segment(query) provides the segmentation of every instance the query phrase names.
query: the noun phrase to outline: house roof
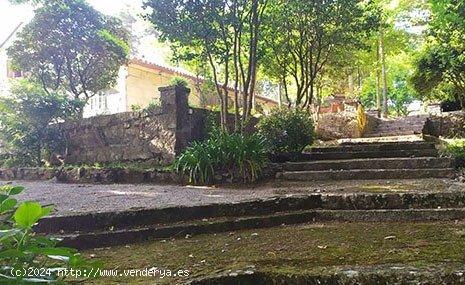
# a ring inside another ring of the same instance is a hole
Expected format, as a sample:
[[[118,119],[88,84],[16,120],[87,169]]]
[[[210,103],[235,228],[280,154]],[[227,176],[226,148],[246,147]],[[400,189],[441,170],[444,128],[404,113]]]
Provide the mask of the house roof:
[[[0,42],[0,49],[1,49],[13,38],[16,33],[20,28],[23,24],[23,22],[20,22],[4,40]]]
[[[207,80],[201,76],[194,75],[194,74],[180,68],[171,67],[162,65],[142,59],[135,58],[130,60],[130,64],[133,64],[145,67],[151,69],[155,69],[167,73],[187,78],[197,82],[203,83]],[[275,100],[265,97],[256,94],[256,98],[271,103],[278,104]],[[228,91],[234,92],[234,88],[228,86]]]

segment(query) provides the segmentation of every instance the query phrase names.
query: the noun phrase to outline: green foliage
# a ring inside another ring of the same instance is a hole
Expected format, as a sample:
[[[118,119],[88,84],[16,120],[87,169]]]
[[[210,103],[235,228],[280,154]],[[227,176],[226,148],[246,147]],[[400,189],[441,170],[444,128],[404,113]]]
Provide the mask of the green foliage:
[[[50,124],[58,123],[70,118],[75,118],[79,116],[79,110],[83,107],[83,102],[79,100],[70,100],[68,96],[57,93],[48,93],[42,88],[36,84],[26,80],[18,81],[11,90],[12,96],[8,97],[0,97],[0,140],[4,145],[3,163],[10,165],[36,166],[45,164],[43,159],[47,160],[52,152],[61,152],[65,142],[63,135],[56,128],[49,128]]]
[[[259,133],[264,137],[270,146],[273,153],[278,154],[283,153],[294,154],[301,153],[305,147],[312,144],[315,137],[313,120],[311,116],[307,111],[299,110],[300,109],[292,110],[283,108],[281,109],[274,109],[269,116],[263,117],[258,124]]]
[[[96,10],[83,0],[53,0],[43,1],[35,11],[35,17],[19,33],[15,42],[8,50],[8,54],[16,68],[25,72],[35,81],[41,83],[45,89],[50,92],[62,89],[74,94],[76,98],[83,97],[87,99],[96,93],[111,87],[115,84],[120,67],[127,62],[129,48],[127,43],[128,33],[122,27],[120,20],[106,16]]]
[[[233,180],[238,178],[245,182],[251,182],[257,180],[267,160],[267,149],[265,141],[260,136],[255,134],[249,135],[244,135],[236,133],[230,134],[221,130],[217,127],[214,127],[210,134],[210,138],[203,142],[195,142],[179,156],[174,166],[177,171],[189,175],[189,183],[202,184],[206,184],[214,182],[215,176],[227,174]]]
[[[453,139],[451,140],[447,140],[444,151],[446,154],[450,155],[454,158],[455,158],[457,168],[458,167],[465,167],[465,139]]]
[[[426,46],[417,59],[415,73],[412,79],[415,88],[421,97],[439,99],[459,100],[463,108],[465,108],[465,23],[465,9],[462,1],[444,0],[431,0],[430,2],[432,9],[432,19],[429,25],[429,34]]]
[[[170,86],[175,86],[186,87],[186,88],[188,87],[188,83],[186,79],[182,78],[183,77],[174,76],[170,81]]]
[[[130,107],[132,112],[140,112],[142,109],[142,107],[138,104],[132,104]]]
[[[161,104],[159,100],[152,100],[143,110],[146,114],[150,114],[161,107]]]
[[[392,110],[396,113],[397,116],[408,116],[408,105],[413,102],[415,98],[415,94],[411,87],[408,84],[407,75],[404,74],[404,76],[400,75],[394,78],[394,83],[393,81],[394,88],[388,91],[389,96]]]
[[[173,0],[144,0],[144,8],[150,8],[146,17],[160,33],[160,39],[169,43],[174,52],[175,59],[187,61],[200,60],[209,65],[210,72],[221,106],[220,111],[222,128],[226,128],[228,119],[227,113],[229,101],[227,88],[235,80],[237,89],[242,92],[241,97],[244,106],[242,116],[235,116],[237,126],[247,121],[251,114],[253,95],[255,91],[256,76],[263,48],[261,44],[262,18],[268,6],[268,0],[236,1],[219,1],[215,0],[197,1]],[[237,104],[235,112],[239,112]]]
[[[387,92],[389,113],[396,116],[404,116],[408,115],[407,109],[409,104],[413,102],[416,98],[416,93],[409,81],[411,75],[412,63],[412,53],[396,50],[394,46],[391,47],[392,54],[388,54],[386,57],[386,65],[389,70],[387,74],[387,82],[388,88]],[[377,86],[376,81],[376,73],[373,73],[365,79],[360,95],[360,99],[363,105],[368,108],[376,107],[376,90]],[[386,36],[385,41],[389,45],[389,41],[395,41],[387,37]]]
[[[269,13],[265,14],[264,29],[264,38],[267,53],[264,59],[267,74],[283,85],[286,98],[295,98],[295,106],[309,107],[315,96],[315,88],[318,79],[330,63],[334,65],[340,61],[343,56],[353,49],[364,47],[364,40],[371,31],[377,28],[377,18],[371,6],[362,1],[356,0],[340,0],[330,1],[318,0],[314,1],[296,0],[272,0],[270,4]]]
[[[89,269],[102,266],[98,261],[90,263],[78,254],[76,250],[69,248],[57,246],[59,240],[43,236],[38,236],[34,234],[33,227],[42,218],[50,213],[52,209],[51,207],[42,207],[39,203],[33,202],[26,202],[22,203],[16,208],[17,204],[17,200],[11,197],[22,192],[25,188],[18,186],[7,185],[0,188],[0,213],[1,223],[0,252],[0,283],[5,284],[50,283],[64,283],[64,278],[58,276],[58,271],[65,269]],[[34,276],[21,276],[30,268],[44,268],[43,274]],[[21,272],[18,274],[12,274],[12,272]]]

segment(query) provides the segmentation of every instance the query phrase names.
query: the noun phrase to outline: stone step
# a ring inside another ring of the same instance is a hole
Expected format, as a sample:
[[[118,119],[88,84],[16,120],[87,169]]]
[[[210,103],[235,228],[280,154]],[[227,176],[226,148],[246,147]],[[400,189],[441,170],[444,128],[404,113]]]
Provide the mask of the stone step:
[[[157,226],[111,231],[105,231],[89,233],[78,233],[61,236],[62,240],[61,245],[80,249],[84,249],[113,246],[141,242],[154,239],[165,239],[177,237],[183,237],[202,234],[209,234],[223,232],[228,232],[249,229],[274,227],[283,225],[287,225],[307,223],[316,223],[336,221],[359,222],[393,222],[416,221],[440,221],[461,220],[465,219],[465,209],[447,209],[417,209],[383,210],[317,210],[277,213],[272,215],[222,219],[157,227]]]
[[[309,171],[303,171],[281,172],[277,173],[276,178],[280,179],[296,181],[313,181],[336,180],[362,180],[385,179],[411,179],[434,178],[453,178],[455,174],[454,168],[436,168],[434,169],[366,169],[344,170]]]
[[[404,209],[455,208],[465,208],[465,191],[430,192],[426,191],[421,193],[401,193],[397,192],[391,193],[365,193],[361,192],[336,194],[317,193],[304,195],[300,194],[292,196],[267,198],[235,203],[218,203],[206,205],[187,207],[183,206],[114,212],[90,213],[78,215],[58,216],[51,216],[43,218],[34,228],[35,232],[43,234],[67,234],[112,231],[118,231],[151,226],[164,227],[168,225],[213,219],[252,216],[270,215],[282,212],[314,210],[318,209],[335,210],[373,210]]]
[[[400,128],[398,127],[405,128],[420,128],[424,126],[425,122],[425,121],[417,122],[410,122],[392,123],[385,123],[379,124],[375,127],[376,129],[383,128]]]
[[[407,157],[435,157],[438,155],[438,151],[435,149],[414,149],[412,150],[399,150],[383,151],[379,150],[375,151],[355,151],[351,152],[349,151],[327,152],[317,152],[303,153],[296,159],[299,161],[326,160],[339,160],[352,159],[375,158],[384,158]]]
[[[311,147],[312,152],[343,152],[350,151],[348,152],[361,151],[381,151],[404,150],[432,149],[435,149],[435,144],[421,141],[422,142],[397,142],[377,143],[345,145],[334,146],[326,147]]]
[[[412,131],[408,130],[406,131],[397,131],[383,132],[379,132],[367,133],[362,136],[367,137],[380,137],[399,136],[404,136],[408,135],[421,134],[421,130],[419,131]]]
[[[311,162],[289,162],[281,164],[280,167],[283,171],[314,171],[337,170],[366,169],[422,169],[445,168],[452,168],[454,164],[453,158],[447,158],[419,157],[421,158],[387,158],[365,159],[339,160],[335,160]]]
[[[375,133],[392,132],[397,131],[395,132],[402,131],[409,131],[420,132],[423,130],[423,126],[416,127],[412,126],[404,127],[406,126],[402,126],[396,127],[390,126],[388,127],[380,127],[376,128],[371,132]]]
[[[424,142],[423,137],[422,135],[407,135],[405,136],[393,136],[385,137],[363,138],[341,139],[339,141],[340,145],[364,145],[384,143],[391,144],[391,143],[410,142]]]

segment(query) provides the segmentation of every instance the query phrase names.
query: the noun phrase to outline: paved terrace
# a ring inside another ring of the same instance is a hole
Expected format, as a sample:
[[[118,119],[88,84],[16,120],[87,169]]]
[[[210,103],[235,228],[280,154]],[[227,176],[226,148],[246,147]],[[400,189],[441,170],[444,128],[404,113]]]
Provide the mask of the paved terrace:
[[[439,192],[465,191],[465,184],[446,179],[425,179],[421,180],[380,180],[325,182],[276,182],[250,187],[223,188],[164,185],[100,185],[78,184],[62,184],[50,181],[44,182],[33,182],[17,181],[12,183],[26,186],[26,191],[17,197],[22,201],[31,200],[38,201],[44,205],[54,205],[55,209],[53,215],[65,215],[95,212],[108,212],[179,206],[197,206],[216,203],[227,203],[282,196],[302,195],[316,193],[334,193],[338,194],[360,192],[372,193]],[[1,186],[6,182],[0,182]]]

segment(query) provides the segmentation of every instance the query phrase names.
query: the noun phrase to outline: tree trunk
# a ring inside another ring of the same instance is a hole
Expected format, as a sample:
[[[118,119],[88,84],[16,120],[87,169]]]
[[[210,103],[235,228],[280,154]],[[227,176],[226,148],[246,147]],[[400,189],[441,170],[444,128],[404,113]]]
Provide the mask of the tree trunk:
[[[386,64],[385,60],[384,39],[384,33],[382,29],[381,28],[380,35],[379,45],[380,53],[381,63],[383,87],[382,91],[383,103],[383,111],[382,113],[384,118],[387,118],[388,112],[388,100],[387,95],[388,97],[387,75]]]
[[[377,114],[378,118],[381,118],[382,110],[382,99],[380,89],[381,91],[381,81],[380,76],[381,78],[380,69],[380,46],[378,41],[377,48],[377,52],[376,71],[376,100]]]

